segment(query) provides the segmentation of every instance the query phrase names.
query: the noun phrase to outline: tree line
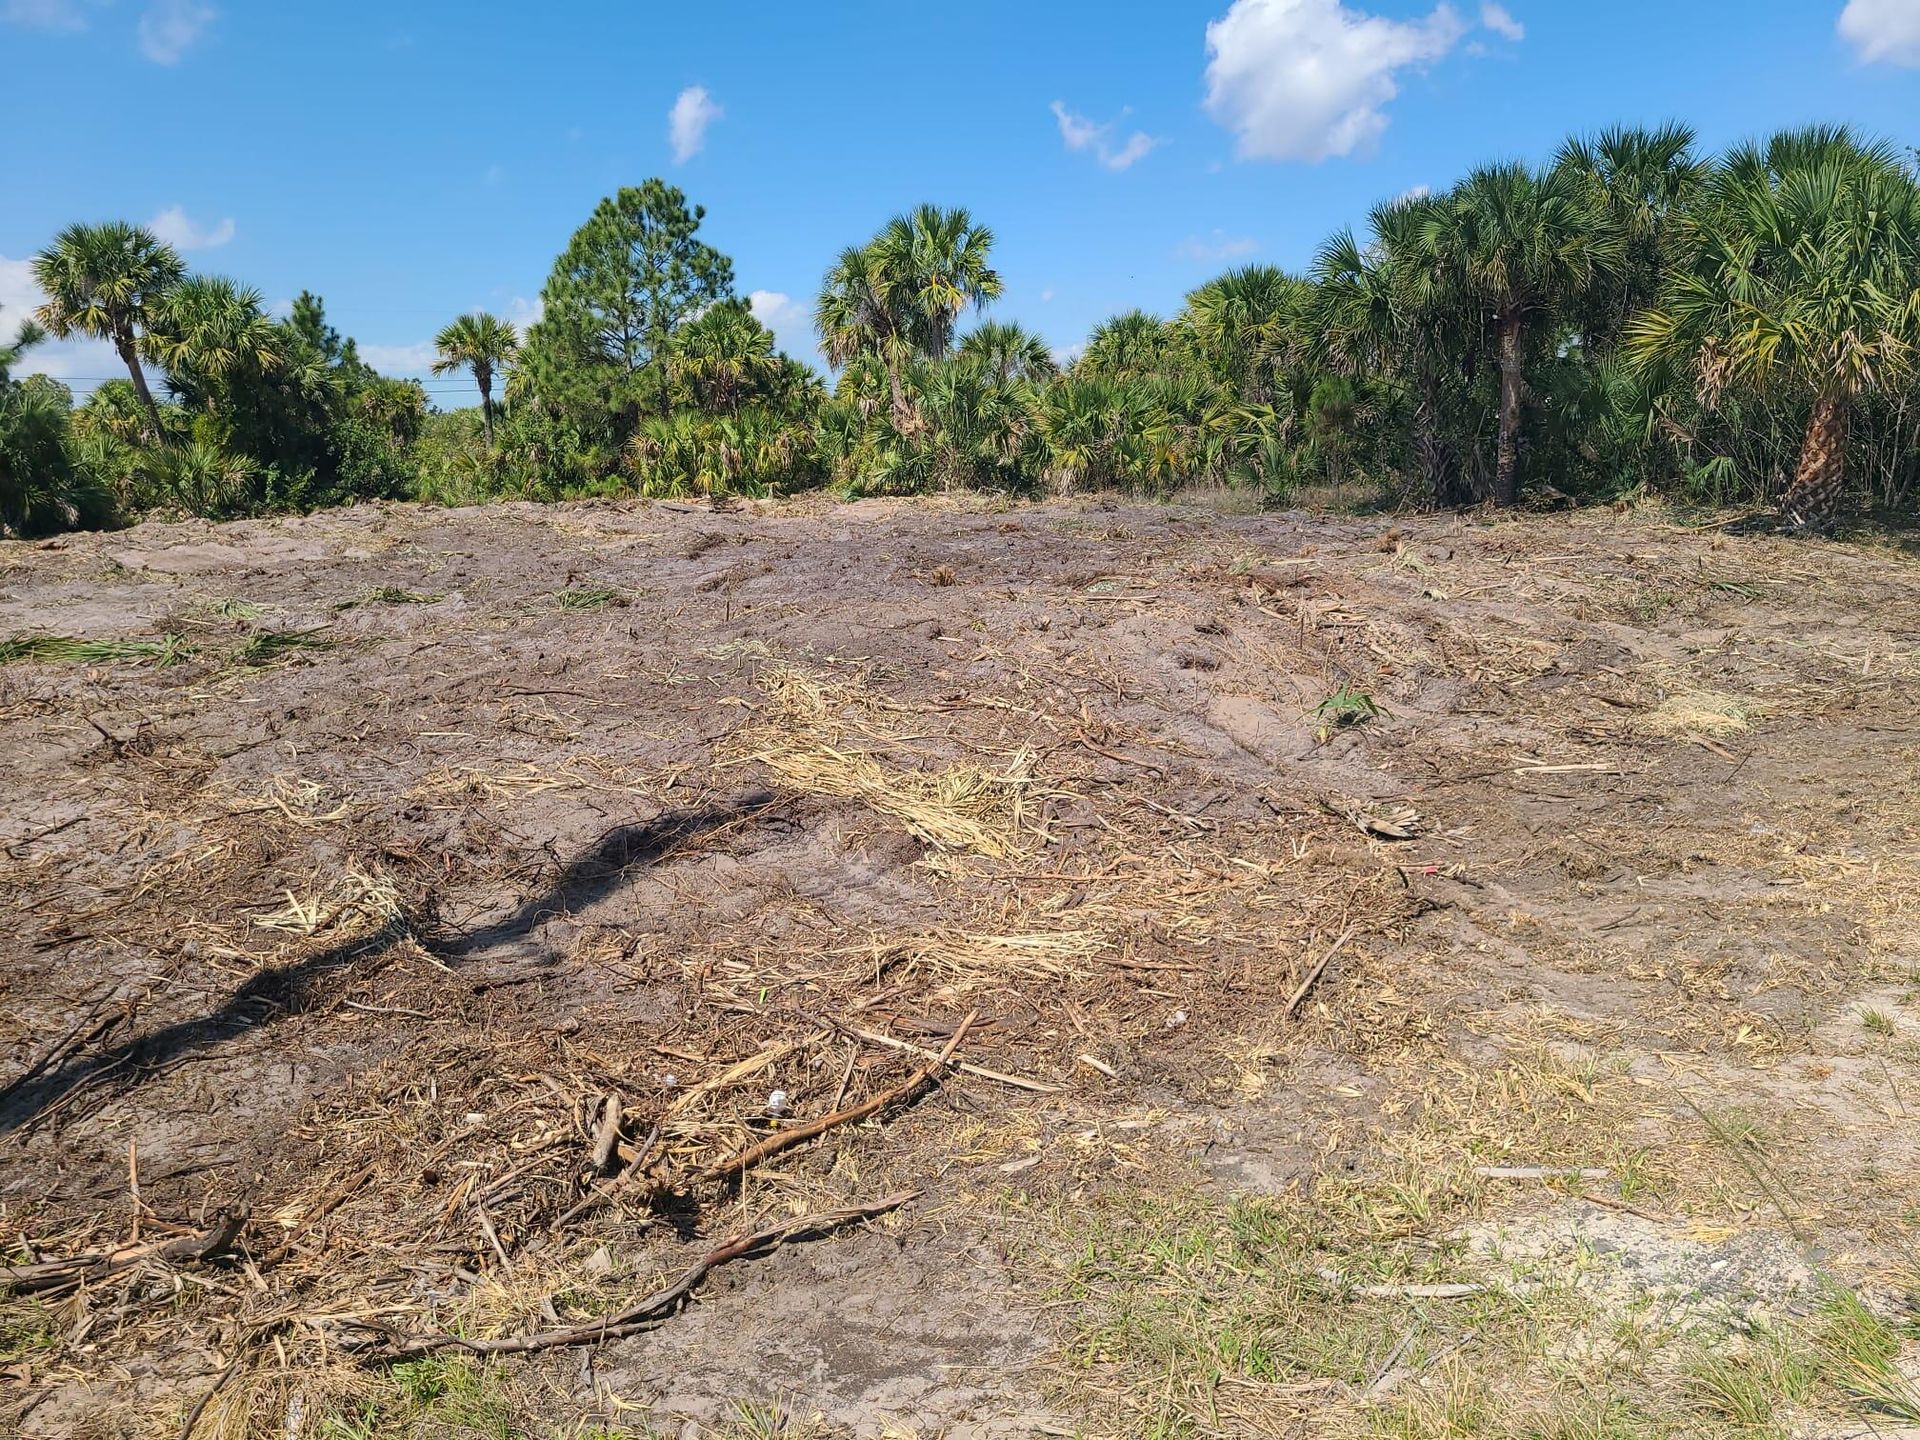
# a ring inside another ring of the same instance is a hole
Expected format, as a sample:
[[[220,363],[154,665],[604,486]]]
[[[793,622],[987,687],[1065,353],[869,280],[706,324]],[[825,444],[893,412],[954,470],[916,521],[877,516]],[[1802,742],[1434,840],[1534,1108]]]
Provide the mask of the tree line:
[[[1779,505],[1795,522],[1824,525],[1846,510],[1910,508],[1920,494],[1920,181],[1913,155],[1833,126],[1795,130],[1711,158],[1676,124],[1569,140],[1547,165],[1483,165],[1444,192],[1399,198],[1327,241],[1304,272],[1246,265],[1202,285],[1168,318],[1135,311],[1101,323],[1069,364],[1022,325],[979,317],[1002,293],[990,229],[959,208],[917,207],[836,257],[824,275],[813,319],[832,380],[786,355],[735,289],[732,262],[700,237],[704,210],[658,178],[604,199],[556,260],[527,333],[491,314],[458,316],[438,335],[435,373],[471,376],[478,409],[432,414],[421,386],[376,375],[304,292],[284,320],[267,315],[258,290],[187,272],[178,255],[142,229],[122,224],[69,227],[34,262],[46,302],[0,355],[0,528],[20,535],[161,511],[226,516],[393,496],[452,502],[593,495],[767,494],[824,485],[848,494],[1115,488],[1158,496],[1195,482],[1240,486],[1279,502],[1304,485],[1361,486],[1394,502],[1446,507],[1658,493],[1689,501]],[[10,373],[45,332],[106,340],[129,372],[76,406],[59,383]]]

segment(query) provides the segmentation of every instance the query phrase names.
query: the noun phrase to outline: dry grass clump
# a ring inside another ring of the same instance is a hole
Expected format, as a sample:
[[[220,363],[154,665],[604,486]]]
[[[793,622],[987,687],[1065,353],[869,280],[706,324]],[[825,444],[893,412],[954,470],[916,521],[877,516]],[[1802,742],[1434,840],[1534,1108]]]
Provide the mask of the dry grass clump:
[[[351,920],[366,929],[374,929],[400,915],[399,891],[389,878],[369,874],[350,864],[344,874],[325,882],[316,881],[303,896],[290,889],[283,891],[287,904],[274,912],[256,917],[256,925],[301,936],[312,936]]]
[[[805,793],[855,800],[899,824],[934,849],[1005,859],[1041,839],[1032,823],[1036,757],[1023,747],[1009,754],[1005,766],[994,770],[970,762],[946,763],[914,750],[908,738],[881,723],[881,715],[913,712],[872,695],[861,678],[839,680],[781,663],[763,667],[758,681],[769,702],[756,723],[736,737],[724,764],[759,763],[790,788]],[[872,748],[851,748],[857,738]]]
[[[1753,712],[1751,703],[1734,696],[1708,690],[1691,690],[1674,694],[1635,719],[1633,728],[1640,734],[1659,737],[1674,737],[1697,734],[1715,736],[1739,733],[1748,729]]]
[[[1054,982],[1085,979],[1086,964],[1108,948],[1111,942],[1097,930],[1081,929],[1053,932],[1005,934],[975,933],[949,928],[914,935],[876,938],[865,945],[838,952],[868,958],[875,972],[922,970],[943,978],[1001,983]]]

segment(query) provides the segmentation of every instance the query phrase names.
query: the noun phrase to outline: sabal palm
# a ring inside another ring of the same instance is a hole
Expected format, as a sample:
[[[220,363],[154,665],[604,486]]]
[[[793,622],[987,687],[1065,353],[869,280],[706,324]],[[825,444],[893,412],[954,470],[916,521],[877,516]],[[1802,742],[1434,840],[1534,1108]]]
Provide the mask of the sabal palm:
[[[1632,352],[1645,364],[1681,363],[1693,372],[1703,397],[1711,401],[1733,389],[1810,401],[1810,412],[1786,506],[1802,520],[1824,520],[1836,512],[1843,493],[1851,412],[1861,394],[1894,388],[1912,378],[1920,337],[1920,185],[1890,147],[1860,142],[1842,128],[1783,133],[1766,146],[1737,149],[1714,174],[1688,226],[1688,262],[1675,270],[1659,304],[1630,327]]]
[[[12,341],[0,343],[0,388],[9,383],[11,367],[18,362],[25,352],[45,339],[45,332],[30,319],[19,326]]]
[[[677,330],[670,339],[666,358],[674,390],[697,409],[738,415],[745,401],[772,398],[783,383],[786,360],[777,350],[774,335],[751,313],[749,302],[736,298],[720,301]]]
[[[899,297],[898,306],[907,323],[907,336],[915,352],[927,359],[942,359],[948,354],[959,318],[969,307],[983,307],[1002,294],[1002,280],[988,262],[994,238],[990,228],[974,222],[966,210],[923,205],[905,215],[896,216],[886,224],[870,244],[888,288]]]
[[[835,367],[843,370],[861,356],[877,356],[885,366],[895,428],[905,433],[913,427],[913,413],[905,393],[902,371],[909,352],[908,334],[911,324],[906,295],[892,281],[871,246],[855,246],[844,250],[826,274],[816,306],[815,324],[826,359]]]
[[[1559,150],[1554,166],[1585,187],[1623,246],[1623,261],[1608,286],[1585,307],[1583,340],[1592,348],[1611,351],[1629,317],[1654,301],[1662,275],[1673,261],[1679,222],[1703,187],[1712,167],[1694,152],[1696,134],[1690,127],[1675,123],[1653,128],[1613,127],[1594,136],[1570,139]]]
[[[1377,206],[1370,214],[1372,239],[1363,246],[1349,230],[1338,233],[1320,251],[1313,268],[1314,291],[1310,311],[1315,332],[1308,353],[1313,362],[1347,376],[1373,374],[1406,375],[1412,391],[1411,421],[1413,449],[1431,502],[1441,508],[1463,502],[1455,455],[1442,430],[1443,372],[1462,349],[1480,343],[1480,325],[1466,323],[1461,296],[1448,290],[1445,272],[1424,242],[1427,227],[1439,214],[1443,201],[1423,196]]]
[[[890,220],[866,245],[845,250],[825,276],[816,308],[816,327],[829,362],[840,367],[862,352],[878,355],[886,365],[896,429],[908,434],[920,423],[905,390],[903,371],[913,356],[936,361],[948,355],[959,318],[969,307],[983,306],[1002,293],[1002,282],[989,263],[993,234],[987,227],[975,223],[966,211],[925,205]]]
[[[1123,313],[1097,325],[1090,334],[1086,349],[1075,366],[1076,372],[1091,376],[1118,378],[1155,374],[1172,365],[1179,347],[1172,329],[1165,322],[1143,311],[1136,310]]]
[[[1456,290],[1483,313],[1495,339],[1500,380],[1494,497],[1500,504],[1514,504],[1519,494],[1518,445],[1524,384],[1523,367],[1531,322],[1620,268],[1625,250],[1619,237],[1608,229],[1592,195],[1569,170],[1537,172],[1520,163],[1484,167],[1471,173],[1423,222],[1423,243],[1441,286]]]
[[[145,229],[121,221],[96,225],[76,224],[66,228],[33,261],[34,278],[47,299],[37,312],[38,321],[58,337],[80,334],[109,341],[125,366],[155,435],[159,429],[159,413],[139,360],[139,345],[154,315],[185,274],[179,254]]]
[[[1188,297],[1183,318],[1193,334],[1201,356],[1216,380],[1233,387],[1243,398],[1257,402],[1270,400],[1281,369],[1303,335],[1299,323],[1307,290],[1300,280],[1273,266],[1254,265],[1231,270],[1193,292]]]
[[[494,444],[493,383],[497,372],[510,364],[518,354],[519,339],[513,324],[487,312],[474,312],[461,316],[446,326],[436,337],[435,344],[438,354],[430,369],[434,375],[446,375],[465,369],[471,374],[480,393],[486,443],[490,450]]]
[[[189,404],[198,403],[213,409],[220,396],[245,377],[278,369],[286,356],[278,328],[265,312],[261,292],[221,276],[194,276],[180,282],[166,293],[150,317],[144,344],[147,355],[167,372],[171,386]]]
[[[1013,322],[984,322],[962,338],[958,351],[960,359],[974,363],[999,383],[1021,380],[1040,383],[1058,374],[1058,365],[1049,346],[1038,336]]]

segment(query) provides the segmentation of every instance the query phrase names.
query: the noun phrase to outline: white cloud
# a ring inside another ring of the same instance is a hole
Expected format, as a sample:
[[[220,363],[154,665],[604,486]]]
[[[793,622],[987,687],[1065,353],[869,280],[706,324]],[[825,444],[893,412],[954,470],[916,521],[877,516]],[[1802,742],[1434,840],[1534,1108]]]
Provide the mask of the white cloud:
[[[705,87],[695,85],[681,91],[670,110],[668,127],[670,143],[676,163],[685,163],[703,148],[706,131],[711,123],[724,117],[724,109],[714,102]]]
[[[77,337],[66,340],[50,338],[28,350],[12,373],[18,378],[32,373],[75,382],[76,391],[88,391],[97,380],[125,377],[125,366],[108,342]],[[10,343],[46,298],[33,279],[31,260],[0,257],[0,343]]]
[[[1399,93],[1397,72],[1443,59],[1468,31],[1467,23],[1445,2],[1423,19],[1402,21],[1373,16],[1335,0],[1234,0],[1225,17],[1208,25],[1207,109],[1214,119],[1236,134],[1240,158],[1315,162],[1370,150],[1390,123],[1384,109]]]
[[[1056,295],[1056,291],[1052,287],[1042,289],[1039,295],[1040,303],[1051,303],[1054,299]]]
[[[6,0],[0,7],[0,20],[25,27],[53,31],[69,31],[83,29],[87,23],[86,9],[91,8],[81,0]]]
[[[1092,150],[1101,164],[1111,170],[1124,171],[1160,145],[1163,141],[1142,131],[1134,131],[1118,144],[1114,144],[1114,132],[1118,124],[1129,112],[1125,109],[1115,121],[1099,124],[1069,109],[1063,100],[1054,100],[1050,107],[1057,121],[1063,142],[1070,151]]]
[[[1865,63],[1886,62],[1901,66],[1920,68],[1920,5],[1913,0],[1848,0],[1837,23],[1838,33],[1852,45],[1858,58]]]
[[[211,5],[194,0],[152,0],[138,21],[136,32],[141,53],[152,62],[163,65],[174,65],[197,42],[206,28],[216,18],[217,12]]]
[[[530,328],[540,320],[544,311],[544,301],[538,297],[531,299],[516,295],[509,300],[504,317],[513,325],[520,338],[524,340]]]
[[[783,292],[756,289],[748,297],[749,308],[757,320],[774,333],[780,348],[797,358],[811,359],[815,352],[815,339],[812,328],[812,318],[807,306]]]
[[[1395,197],[1392,203],[1399,204],[1429,198],[1433,192],[1430,185],[1422,184],[1415,185],[1403,191]]]
[[[1230,235],[1216,228],[1208,237],[1190,236],[1176,247],[1175,253],[1178,257],[1204,263],[1212,263],[1253,254],[1259,247],[1258,242],[1251,237]]]
[[[179,250],[187,251],[218,248],[230,243],[236,235],[235,221],[227,216],[209,228],[203,229],[195,225],[179,205],[165,208],[149,222],[148,227],[156,237]]]
[[[1502,5],[1489,0],[1480,8],[1480,22],[1482,26],[1509,41],[1517,43],[1525,38],[1525,27]]]
[[[426,376],[437,354],[437,349],[431,340],[400,345],[359,344],[358,350],[362,359],[374,369],[384,374],[403,378]]]

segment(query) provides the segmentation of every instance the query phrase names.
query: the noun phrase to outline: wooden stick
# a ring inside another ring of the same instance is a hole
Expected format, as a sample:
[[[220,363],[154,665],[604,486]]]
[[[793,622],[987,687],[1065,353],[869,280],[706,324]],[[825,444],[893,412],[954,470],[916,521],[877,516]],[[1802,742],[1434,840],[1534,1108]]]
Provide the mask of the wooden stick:
[[[954,1067],[964,1073],[1036,1093],[1059,1093],[1063,1087],[1019,1076],[1008,1074],[969,1062],[954,1062]],[[937,1057],[938,1052],[884,1033],[867,1030],[829,1019],[828,1023],[847,1034],[890,1048],[927,1057]]]
[[[94,1254],[22,1266],[0,1265],[0,1286],[21,1294],[70,1289],[85,1282],[109,1276],[151,1259],[180,1265],[211,1258],[230,1249],[247,1223],[249,1212],[244,1205],[234,1212],[223,1212],[218,1222],[206,1232]]]
[[[200,1397],[187,1413],[179,1433],[179,1440],[191,1440],[192,1435],[208,1405],[238,1370],[245,1356],[238,1356],[220,1371],[211,1385]]]
[[[603,1173],[606,1169],[615,1146],[619,1138],[622,1113],[622,1103],[617,1093],[609,1092],[605,1098],[601,1117],[591,1153],[590,1162],[595,1173]]]
[[[765,1252],[809,1232],[826,1231],[889,1212],[918,1197],[919,1191],[904,1191],[869,1204],[851,1206],[811,1215],[736,1237],[709,1252],[661,1290],[622,1311],[582,1323],[495,1339],[472,1339],[445,1333],[393,1338],[376,1344],[363,1358],[369,1364],[389,1364],[453,1348],[486,1355],[517,1353],[616,1339],[654,1326],[670,1316],[712,1270],[731,1261]]]
[[[551,1224],[550,1229],[559,1230],[613,1195],[644,1170],[662,1134],[662,1122],[656,1122],[646,1140],[631,1160],[619,1174],[593,1190]]]
[[[916,1095],[948,1061],[976,1019],[979,1012],[973,1011],[962,1021],[939,1054],[900,1085],[859,1104],[773,1134],[726,1159],[709,1166],[700,1173],[704,1179],[724,1179],[737,1176],[761,1161],[813,1138],[837,1126],[866,1118]]]
[[[1310,969],[1283,1008],[1283,1018],[1291,1018],[1333,958],[1351,936],[1356,926],[1350,923],[1339,937]]]

